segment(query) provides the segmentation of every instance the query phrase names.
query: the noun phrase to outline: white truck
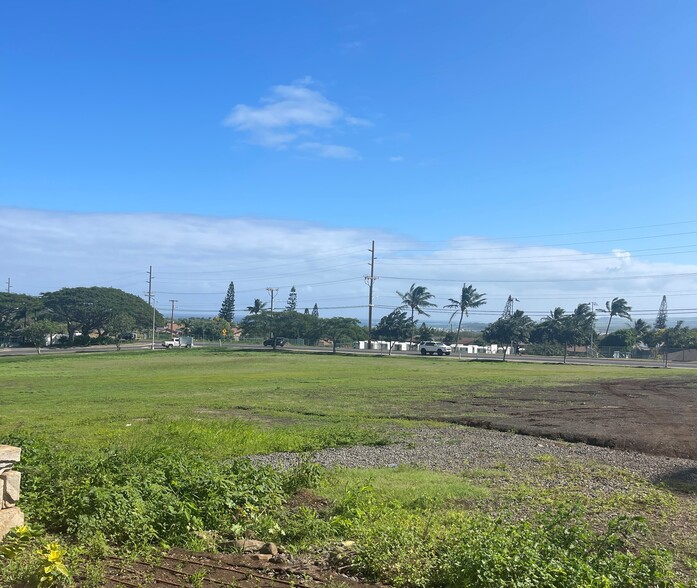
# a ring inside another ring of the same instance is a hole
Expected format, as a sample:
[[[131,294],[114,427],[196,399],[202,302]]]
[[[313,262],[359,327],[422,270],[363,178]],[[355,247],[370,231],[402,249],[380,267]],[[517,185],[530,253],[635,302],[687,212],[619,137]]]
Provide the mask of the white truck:
[[[167,349],[171,349],[181,347],[190,348],[194,346],[194,341],[193,337],[187,336],[182,336],[180,337],[175,337],[170,340],[162,342],[162,346]]]
[[[420,353],[423,355],[429,354],[432,355],[437,354],[438,356],[447,355],[451,355],[451,347],[441,342],[429,341],[425,341],[420,343]]]

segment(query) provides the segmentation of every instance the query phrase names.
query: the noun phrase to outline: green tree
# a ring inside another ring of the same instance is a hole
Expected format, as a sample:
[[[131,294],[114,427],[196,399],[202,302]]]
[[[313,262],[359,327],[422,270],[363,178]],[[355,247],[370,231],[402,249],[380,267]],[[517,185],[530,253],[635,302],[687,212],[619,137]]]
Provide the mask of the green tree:
[[[266,337],[272,329],[271,313],[265,312],[260,312],[258,313],[251,313],[243,318],[239,325],[242,330],[244,336],[249,337]]]
[[[121,314],[130,316],[136,328],[147,329],[152,324],[153,308],[140,298],[134,295],[115,288],[93,287],[79,287],[75,288],[64,288],[55,292],[42,293],[41,298],[45,307],[53,320],[64,323],[67,329],[69,343],[73,344],[75,332],[79,330],[86,336],[95,330],[100,337],[109,334],[109,323],[113,317]],[[163,325],[165,321],[163,316],[155,310],[156,324]]]
[[[266,303],[256,297],[252,306],[248,306],[247,309],[248,313],[256,315],[262,313],[265,309]]]
[[[226,338],[231,330],[232,326],[228,321],[223,318],[217,316],[212,318],[194,317],[185,318],[180,320],[183,326],[183,333],[201,340],[220,340]]]
[[[455,344],[459,343],[459,338],[464,315],[470,316],[468,312],[470,308],[478,308],[486,303],[485,293],[481,294],[471,285],[462,284],[461,294],[459,299],[449,298],[450,304],[445,305],[444,308],[450,308],[455,309],[450,318],[450,323],[455,316],[459,314],[459,319],[458,326],[455,338]]]
[[[60,332],[62,326],[50,320],[39,320],[31,323],[27,326],[22,328],[21,332],[24,340],[32,345],[36,348],[37,354],[40,354],[41,347],[46,346],[48,338],[53,334]]]
[[[610,301],[606,301],[606,309],[599,309],[600,312],[607,313],[609,314],[609,318],[605,335],[609,333],[610,324],[614,316],[631,320],[631,314],[630,316],[631,308],[624,298],[615,297]]]
[[[358,319],[342,317],[331,317],[333,318],[321,319],[321,331],[324,337],[332,341],[332,350],[335,354],[337,346],[342,340],[361,340],[365,335],[365,329],[361,327]]]
[[[600,347],[619,347],[627,349],[631,348],[635,343],[637,339],[635,330],[631,328],[629,329],[618,329],[612,333],[605,335],[599,342]]]
[[[636,335],[636,340],[643,343],[646,343],[645,339],[647,339],[651,330],[650,326],[647,322],[642,319],[639,319],[634,322],[633,329]]]
[[[654,324],[654,329],[659,330],[667,328],[667,312],[668,314],[667,305],[667,299],[665,295],[662,298],[661,304]]]
[[[504,362],[506,358],[507,348],[510,345],[512,349],[516,349],[520,344],[528,341],[535,323],[521,310],[516,310],[510,317],[506,318],[501,317],[496,321],[485,328],[482,334],[485,341],[503,346],[504,350],[503,357]]]
[[[40,298],[24,294],[10,293],[4,293],[0,292],[0,337],[5,337],[17,333],[23,327],[28,326],[29,322],[39,317],[43,309],[43,304]]]
[[[415,322],[414,316],[416,312],[420,315],[431,316],[423,310],[424,308],[435,307],[436,305],[430,301],[434,296],[423,286],[416,286],[414,282],[406,293],[396,292],[402,300],[402,304],[398,308],[402,309],[411,308],[411,323],[410,344],[413,343]]]
[[[230,324],[234,324],[235,304],[235,291],[234,282],[230,282],[226,295],[222,303],[218,316],[226,321]]]
[[[433,339],[435,335],[435,329],[428,326],[426,322],[422,322],[419,328],[417,333],[417,337],[419,341],[427,341]]]
[[[295,312],[297,308],[297,294],[295,286],[292,286],[288,297],[286,306],[285,311]]]
[[[692,348],[697,347],[697,331],[691,329],[684,325],[683,321],[678,321],[674,327],[663,329],[663,339],[664,343],[668,349],[685,348]]]
[[[573,319],[576,323],[577,337],[575,344],[586,345],[590,344],[592,340],[595,327],[596,314],[593,311],[589,303],[582,303],[577,306],[572,315]]]
[[[390,355],[394,342],[405,339],[408,334],[413,332],[413,320],[407,317],[406,311],[397,308],[389,314],[381,318],[378,324],[373,331],[373,336],[377,339],[385,340],[389,342],[389,346],[388,355]]]
[[[127,314],[115,314],[110,317],[106,325],[106,330],[110,332],[116,343],[117,351],[120,351],[122,342],[126,334],[132,332],[135,326],[135,322],[131,316]]]

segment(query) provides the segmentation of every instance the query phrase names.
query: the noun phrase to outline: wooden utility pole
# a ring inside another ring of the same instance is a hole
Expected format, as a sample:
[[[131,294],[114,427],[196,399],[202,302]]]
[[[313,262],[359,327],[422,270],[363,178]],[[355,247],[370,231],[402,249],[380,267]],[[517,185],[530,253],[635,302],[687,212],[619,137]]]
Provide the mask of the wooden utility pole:
[[[153,276],[152,275],[152,266],[149,266],[148,277],[148,303],[151,307],[152,305],[152,280]]]
[[[268,287],[265,289],[269,292],[271,299],[271,305],[270,310],[272,314],[274,310],[274,301],[275,295],[278,291],[278,288]]]
[[[372,349],[372,342],[371,338],[372,324],[373,298],[373,291],[374,281],[377,279],[374,274],[375,252],[375,243],[373,239],[371,246],[370,253],[371,251],[370,276],[365,276],[365,280],[369,287],[368,319],[368,349]]]
[[[173,329],[174,321],[174,312],[175,304],[177,300],[170,299],[171,305],[171,315],[170,330],[173,335],[174,331],[174,327]]]

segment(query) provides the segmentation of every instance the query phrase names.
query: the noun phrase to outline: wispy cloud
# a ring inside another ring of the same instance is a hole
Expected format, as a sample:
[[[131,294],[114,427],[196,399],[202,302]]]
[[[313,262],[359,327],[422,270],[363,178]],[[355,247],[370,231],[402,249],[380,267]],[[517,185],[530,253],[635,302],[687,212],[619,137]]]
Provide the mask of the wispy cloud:
[[[357,151],[349,147],[344,146],[312,142],[306,142],[298,145],[299,149],[309,152],[324,158],[341,159],[358,159],[360,156]]]
[[[355,126],[371,126],[370,121],[349,115],[337,104],[331,101],[318,90],[314,81],[309,77],[294,82],[289,85],[278,85],[273,87],[269,96],[262,98],[260,106],[251,106],[243,104],[236,105],[224,121],[224,125],[246,135],[251,142],[261,146],[275,149],[294,148],[310,151],[321,157],[356,159],[358,154],[353,148],[327,143],[325,136],[342,127]],[[326,144],[326,149],[313,148],[321,144]],[[323,136],[318,138],[320,132]]]

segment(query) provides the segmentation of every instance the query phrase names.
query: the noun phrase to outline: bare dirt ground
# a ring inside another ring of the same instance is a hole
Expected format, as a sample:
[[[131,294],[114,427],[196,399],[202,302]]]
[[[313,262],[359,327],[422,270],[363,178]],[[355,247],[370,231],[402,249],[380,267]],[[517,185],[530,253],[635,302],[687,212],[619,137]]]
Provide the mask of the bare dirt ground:
[[[422,407],[421,418],[438,420],[486,428],[664,456],[697,459],[697,382],[697,378],[601,381],[563,388],[502,390],[485,396],[455,395],[448,400]],[[331,557],[322,556],[293,559],[279,563],[261,560],[258,555],[201,553],[172,550],[155,562],[130,562],[114,559],[105,561],[105,586],[158,588],[169,586],[234,586],[238,588],[315,588],[328,585],[350,588],[369,586],[341,573],[341,567],[331,566]]]
[[[469,396],[455,397],[430,407],[424,407],[424,417],[474,426],[620,449],[632,450],[657,455],[697,459],[697,377],[693,378],[601,381],[569,387],[544,389],[515,389],[475,398]]]

